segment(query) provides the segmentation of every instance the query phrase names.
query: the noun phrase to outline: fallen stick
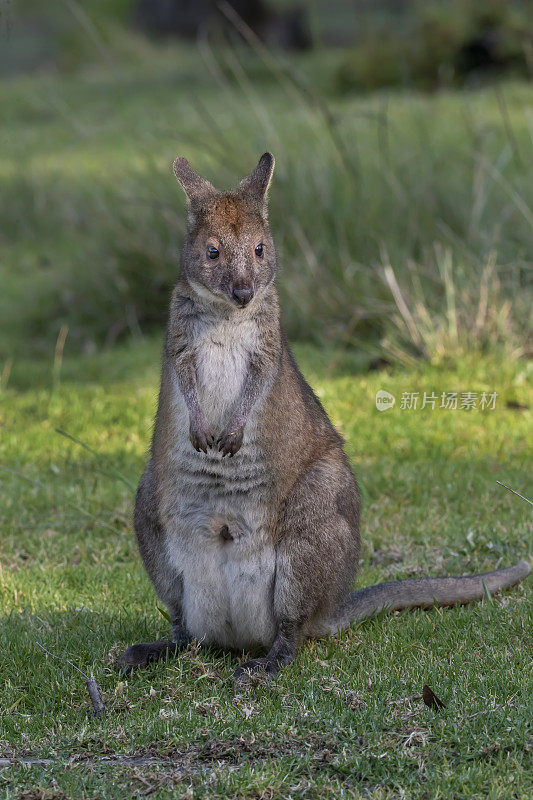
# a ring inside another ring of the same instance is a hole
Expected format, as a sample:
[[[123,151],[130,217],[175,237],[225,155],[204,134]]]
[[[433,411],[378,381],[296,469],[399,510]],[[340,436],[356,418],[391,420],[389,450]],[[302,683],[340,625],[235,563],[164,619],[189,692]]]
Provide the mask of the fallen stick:
[[[105,707],[97,684],[93,676],[89,679],[87,679],[86,684],[87,688],[93,707],[95,714],[101,717],[105,717]]]

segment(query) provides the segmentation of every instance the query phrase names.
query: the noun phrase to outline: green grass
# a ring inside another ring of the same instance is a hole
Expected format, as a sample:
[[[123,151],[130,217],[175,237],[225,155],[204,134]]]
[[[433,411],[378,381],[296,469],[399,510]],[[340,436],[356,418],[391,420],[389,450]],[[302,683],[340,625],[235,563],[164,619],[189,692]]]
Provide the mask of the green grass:
[[[271,220],[281,264],[279,281],[287,330],[292,338],[351,347],[360,343],[402,361],[421,354],[430,359],[499,347],[508,355],[523,352],[532,310],[531,228],[533,220],[532,85],[513,82],[480,91],[448,91],[426,97],[412,92],[335,96],[331,82],[330,54],[315,53],[291,60],[260,50],[204,48],[201,54],[185,45],[156,48],[140,38],[127,38],[108,61],[96,50],[97,63],[69,75],[43,74],[18,77],[0,84],[4,126],[0,164],[4,201],[0,207],[1,280],[0,311],[0,359],[52,352],[62,324],[68,327],[67,348],[86,351],[162,325],[184,231],[184,199],[171,171],[172,160],[180,153],[221,187],[233,187],[267,148],[276,154],[277,166],[271,193]],[[411,317],[400,312],[392,278],[396,280]]]
[[[531,581],[499,597],[463,608],[410,612],[376,618],[333,639],[307,643],[276,683],[235,695],[231,680],[236,657],[212,651],[194,651],[125,680],[113,668],[114,653],[133,642],[165,636],[169,630],[136,551],[131,525],[132,485],[142,470],[156,400],[160,338],[131,343],[108,354],[65,359],[61,372],[41,362],[19,361],[0,406],[0,463],[27,477],[0,470],[0,646],[2,653],[0,757],[15,759],[0,771],[0,798],[95,798],[169,797],[316,798],[359,797],[382,798],[527,798],[532,788],[528,727],[531,719]],[[496,484],[499,479],[529,497],[531,411],[513,408],[533,403],[527,364],[466,357],[451,367],[415,366],[409,370],[366,373],[353,355],[299,345],[295,354],[337,426],[343,431],[364,498],[363,547],[359,585],[392,578],[485,570],[526,558],[531,545],[531,507]],[[493,411],[401,410],[398,403],[403,391],[498,391]],[[37,647],[36,641],[95,677],[106,700],[107,718],[94,719],[82,676],[67,664],[52,660]],[[441,713],[429,710],[416,697],[427,682],[447,705]],[[374,406],[375,392],[383,387],[397,396],[395,409],[380,413]],[[97,457],[54,431],[59,427],[97,451]],[[39,760],[31,765],[16,762],[21,758]]]

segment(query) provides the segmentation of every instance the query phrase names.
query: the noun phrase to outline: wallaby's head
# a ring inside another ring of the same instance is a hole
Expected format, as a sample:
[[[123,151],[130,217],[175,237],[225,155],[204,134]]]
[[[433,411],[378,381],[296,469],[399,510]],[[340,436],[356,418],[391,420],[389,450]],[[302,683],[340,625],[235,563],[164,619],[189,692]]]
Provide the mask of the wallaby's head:
[[[174,163],[174,172],[186,195],[188,208],[188,223],[182,261],[182,275],[197,293],[235,308],[246,306],[273,281],[276,271],[276,257],[268,221],[267,194],[274,167],[274,156],[264,152],[252,173],[241,181],[235,191],[225,193],[217,191],[210,182],[196,173],[184,158],[178,158]]]

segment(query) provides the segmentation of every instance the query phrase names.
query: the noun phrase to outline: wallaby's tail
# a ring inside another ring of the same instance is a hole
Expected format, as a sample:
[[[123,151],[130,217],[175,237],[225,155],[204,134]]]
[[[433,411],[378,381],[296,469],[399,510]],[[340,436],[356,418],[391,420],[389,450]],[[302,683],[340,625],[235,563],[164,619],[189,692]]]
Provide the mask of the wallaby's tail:
[[[526,577],[531,572],[528,562],[521,561],[515,565],[504,569],[471,576],[416,579],[411,579],[377,584],[351,593],[337,615],[331,621],[330,633],[348,626],[352,622],[367,618],[383,610],[392,611],[417,607],[448,606],[467,603],[484,597],[484,584],[491,593],[495,593],[514,585]]]

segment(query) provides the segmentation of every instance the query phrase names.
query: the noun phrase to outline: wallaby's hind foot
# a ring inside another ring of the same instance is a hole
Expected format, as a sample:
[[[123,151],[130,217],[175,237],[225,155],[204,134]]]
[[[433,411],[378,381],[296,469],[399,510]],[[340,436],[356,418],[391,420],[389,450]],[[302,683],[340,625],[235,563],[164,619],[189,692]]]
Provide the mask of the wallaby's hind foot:
[[[300,637],[299,626],[286,621],[279,624],[277,634],[270,650],[266,656],[249,660],[242,663],[234,672],[234,682],[239,686],[253,684],[256,680],[260,682],[267,679],[275,678],[281,669],[289,664],[294,660],[297,650]]]
[[[278,661],[267,656],[250,660],[241,664],[234,672],[233,678],[238,687],[253,684],[256,679],[259,682],[276,677],[283,666]]]
[[[145,668],[149,664],[167,656],[173,657],[177,655],[179,651],[183,649],[183,645],[174,643],[171,641],[155,641],[157,642],[141,643],[128,647],[119,657],[117,661],[117,666],[123,671],[128,673],[136,669]]]

